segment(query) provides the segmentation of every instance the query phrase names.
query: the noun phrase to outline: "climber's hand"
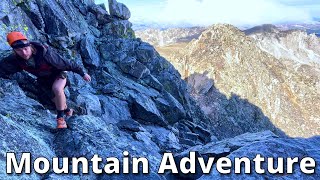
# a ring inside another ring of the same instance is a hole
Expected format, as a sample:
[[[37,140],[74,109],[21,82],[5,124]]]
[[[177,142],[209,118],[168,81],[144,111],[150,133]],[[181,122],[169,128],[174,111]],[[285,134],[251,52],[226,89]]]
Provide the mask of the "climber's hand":
[[[86,74],[83,76],[83,79],[88,82],[92,81],[91,80],[91,79],[90,75]]]

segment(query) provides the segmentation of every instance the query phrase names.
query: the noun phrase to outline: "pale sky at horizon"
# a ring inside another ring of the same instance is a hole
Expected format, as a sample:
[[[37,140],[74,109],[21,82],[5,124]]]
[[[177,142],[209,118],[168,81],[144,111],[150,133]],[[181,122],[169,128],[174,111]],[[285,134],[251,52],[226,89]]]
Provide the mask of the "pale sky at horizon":
[[[129,9],[131,13],[131,18],[129,19],[132,23],[145,24],[151,23],[166,24],[170,24],[176,26],[184,25],[195,26],[208,26],[217,23],[228,23],[237,26],[251,26],[263,24],[274,24],[286,22],[295,23],[312,23],[315,19],[320,20],[320,1],[316,2],[315,0],[117,0],[126,5]],[[108,8],[108,0],[96,0],[95,3],[105,3]]]

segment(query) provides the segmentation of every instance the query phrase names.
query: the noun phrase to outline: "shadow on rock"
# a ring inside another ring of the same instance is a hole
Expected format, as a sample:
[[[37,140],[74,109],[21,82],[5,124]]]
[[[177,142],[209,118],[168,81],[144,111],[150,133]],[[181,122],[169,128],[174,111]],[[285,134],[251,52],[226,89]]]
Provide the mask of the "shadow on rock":
[[[248,132],[257,132],[267,130],[269,130],[278,135],[283,137],[287,135],[280,129],[276,127],[266,115],[262,111],[259,107],[251,103],[247,99],[243,99],[238,95],[232,94],[228,97],[217,89],[214,84],[214,80],[211,79],[206,76],[206,73],[203,74],[195,73],[186,78],[187,83],[188,81],[189,90],[192,95],[200,106],[204,113],[210,117],[211,121],[211,125],[214,126],[215,131],[215,135],[219,138],[228,138],[232,137]]]

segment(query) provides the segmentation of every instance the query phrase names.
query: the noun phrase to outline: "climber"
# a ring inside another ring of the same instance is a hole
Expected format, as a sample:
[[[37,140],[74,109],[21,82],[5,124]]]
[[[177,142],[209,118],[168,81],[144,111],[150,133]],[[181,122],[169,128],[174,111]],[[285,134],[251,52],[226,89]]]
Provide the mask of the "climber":
[[[67,75],[65,71],[72,71],[82,76],[85,81],[90,82],[91,78],[84,70],[81,66],[73,62],[67,61],[60,56],[54,51],[49,47],[39,43],[35,42],[31,42],[20,32],[11,32],[7,34],[7,40],[8,44],[12,47],[13,53],[9,56],[0,62],[0,77],[6,77],[11,74],[24,70],[36,76],[37,77],[37,81],[42,89],[44,90],[54,103],[57,111],[57,128],[68,128],[64,118],[72,116],[73,109],[67,107],[66,101],[66,97],[64,91],[64,89],[67,84]]]

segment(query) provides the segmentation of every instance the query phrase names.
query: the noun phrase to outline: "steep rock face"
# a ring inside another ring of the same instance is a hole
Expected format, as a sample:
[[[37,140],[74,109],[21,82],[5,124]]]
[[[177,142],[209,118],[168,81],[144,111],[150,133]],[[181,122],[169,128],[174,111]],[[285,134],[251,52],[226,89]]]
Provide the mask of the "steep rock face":
[[[302,65],[299,69],[295,69],[295,63],[291,61],[282,61],[263,51],[256,45],[256,41],[246,36],[239,30],[229,25],[216,25],[203,32],[199,39],[190,42],[186,49],[181,51],[170,58],[174,65],[187,80],[191,86],[191,90],[200,103],[203,110],[213,118],[217,118],[215,122],[217,127],[227,128],[231,125],[240,131],[246,128],[238,123],[250,124],[250,127],[256,127],[259,129],[267,127],[271,127],[273,131],[277,130],[270,124],[266,126],[269,117],[275,126],[284,131],[287,135],[294,136],[303,136],[308,137],[319,134],[319,115],[317,108],[314,104],[319,104],[319,76],[318,69],[308,65]],[[238,105],[249,101],[258,107],[238,106]],[[221,109],[225,109],[226,113],[222,113]],[[220,90],[226,97],[220,95]],[[226,119],[224,114],[229,114]],[[216,99],[219,103],[211,99]],[[243,121],[243,117],[248,117]],[[264,117],[264,113],[268,118]]]
[[[125,19],[129,18],[129,11],[125,11],[124,5],[111,1],[115,6],[110,15],[106,9],[99,5],[95,5],[92,0],[81,1],[77,0],[67,1],[33,1],[5,1],[1,3],[1,39],[1,59],[10,54],[10,47],[6,44],[5,34],[13,30],[22,31],[31,40],[39,41],[47,44],[67,59],[78,63],[84,67],[92,77],[92,82],[87,85],[79,75],[69,72],[68,74],[71,84],[66,90],[69,106],[76,110],[75,115],[67,121],[69,128],[61,131],[54,130],[56,124],[54,108],[49,99],[44,99],[38,91],[35,77],[25,72],[18,73],[0,81],[0,93],[1,111],[0,120],[3,125],[0,135],[2,137],[1,150],[2,157],[0,163],[1,170],[0,175],[1,179],[6,179],[5,163],[6,152],[15,152],[18,157],[24,152],[31,152],[33,159],[43,156],[49,159],[53,157],[86,157],[90,160],[95,153],[104,158],[113,156],[122,159],[122,151],[130,151],[131,156],[145,157],[149,159],[151,173],[143,177],[161,178],[155,173],[161,159],[161,153],[167,151],[177,152],[194,145],[204,144],[210,141],[214,128],[208,125],[209,119],[205,116],[186,90],[186,84],[181,78],[179,73],[169,62],[159,55],[151,45],[134,38],[134,33],[131,28],[131,23]],[[58,178],[51,171],[43,175],[35,174],[19,176],[24,179]],[[79,174],[74,178],[109,179],[106,175],[99,176],[92,174]],[[71,176],[65,175],[61,179],[70,179]],[[124,177],[116,176],[115,179]]]
[[[201,33],[206,29],[202,27],[194,27],[192,28],[172,28],[164,30],[155,29],[151,29],[141,30],[136,31],[136,36],[140,38],[144,41],[149,42],[151,45],[156,46],[164,46],[176,43],[187,42],[188,42],[199,37]]]
[[[196,104],[187,91],[187,86],[178,72],[169,62],[159,55],[151,45],[135,38],[129,21],[111,15],[101,6],[95,5],[92,0],[53,1],[37,0],[28,1],[2,1],[1,8],[2,37],[11,30],[23,31],[32,40],[38,40],[51,46],[63,56],[84,66],[92,77],[92,82],[88,85],[76,74],[68,73],[71,84],[66,90],[69,106],[76,110],[75,115],[67,120],[69,129],[55,130],[55,115],[48,99],[43,99],[36,86],[35,77],[25,72],[18,73],[6,79],[0,78],[0,121],[2,125],[0,132],[1,142],[0,179],[146,179],[171,179],[171,174],[157,174],[157,170],[164,152],[170,151],[175,153],[180,152],[185,153],[186,148],[193,148],[197,151],[202,152],[198,147],[210,147],[216,143],[226,145],[231,144],[233,147],[223,153],[217,151],[217,155],[221,157],[233,152],[238,147],[243,146],[234,142],[240,142],[247,146],[254,147],[254,142],[266,140],[274,141],[277,137],[271,133],[248,134],[237,138],[219,142],[217,138],[233,136],[237,133],[224,134],[223,129],[217,130],[212,126],[212,122],[201,110]],[[122,161],[123,151],[128,151],[132,157],[148,157],[150,168],[150,173],[137,175],[129,174],[111,175],[105,174],[73,174],[59,175],[50,171],[45,174],[6,174],[6,152],[15,152],[18,159],[23,152],[31,152],[33,159],[42,156],[50,160],[54,157],[85,157],[90,160],[94,154],[98,154],[101,158],[115,157]],[[312,156],[318,159],[319,150],[310,146],[314,145],[318,147],[318,138],[305,140],[311,145],[307,147],[314,152]],[[0,55],[1,59],[10,53],[7,43],[2,38]],[[206,92],[210,85],[202,88],[201,92]],[[296,147],[287,152],[294,154]],[[247,101],[242,104],[251,106]],[[234,98],[236,103],[240,98]],[[298,177],[303,175],[298,173]]]

